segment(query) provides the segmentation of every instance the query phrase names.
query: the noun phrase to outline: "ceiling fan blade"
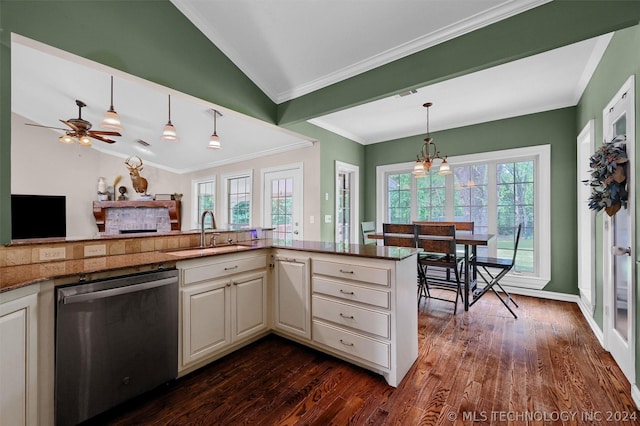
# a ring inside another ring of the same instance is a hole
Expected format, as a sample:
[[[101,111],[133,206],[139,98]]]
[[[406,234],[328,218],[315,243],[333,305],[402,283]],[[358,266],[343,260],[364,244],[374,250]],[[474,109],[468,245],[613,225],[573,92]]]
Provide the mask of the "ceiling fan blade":
[[[70,122],[64,120],[60,120],[61,122],[65,124],[71,128],[75,131],[77,132],[80,129],[77,126]]]
[[[38,124],[24,123],[26,125],[37,127],[47,128],[50,129],[54,129],[59,130],[68,131],[68,129],[61,128],[49,126],[39,125]]]
[[[115,143],[116,141],[106,138],[99,136],[92,132],[89,132],[88,136],[89,136],[95,139],[111,144]]]
[[[114,131],[110,131],[90,130],[87,132],[93,135],[100,135],[119,136],[123,136],[118,132]]]

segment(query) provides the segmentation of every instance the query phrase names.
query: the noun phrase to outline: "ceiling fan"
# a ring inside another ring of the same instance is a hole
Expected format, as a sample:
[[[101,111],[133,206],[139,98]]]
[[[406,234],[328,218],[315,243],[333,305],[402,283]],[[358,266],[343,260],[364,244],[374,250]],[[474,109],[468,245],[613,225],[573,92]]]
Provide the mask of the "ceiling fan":
[[[80,145],[89,146],[91,145],[91,138],[111,144],[116,142],[115,141],[102,136],[121,136],[120,132],[112,131],[91,130],[92,124],[88,121],[81,118],[81,109],[87,105],[79,99],[75,101],[79,109],[78,118],[73,118],[66,120],[59,120],[68,126],[71,130],[63,128],[54,127],[28,123],[24,123],[33,126],[60,130],[64,130],[65,134],[60,137],[61,142],[69,144],[73,144],[77,140]]]

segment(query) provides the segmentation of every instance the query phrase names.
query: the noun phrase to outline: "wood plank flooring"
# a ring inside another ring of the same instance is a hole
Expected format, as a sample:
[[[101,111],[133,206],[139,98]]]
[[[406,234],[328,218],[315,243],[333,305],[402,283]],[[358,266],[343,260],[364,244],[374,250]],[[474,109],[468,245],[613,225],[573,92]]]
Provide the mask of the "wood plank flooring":
[[[419,358],[398,388],[389,387],[381,376],[277,336],[271,335],[167,386],[123,405],[93,420],[91,424],[120,425],[467,425],[475,424],[496,425],[627,425],[640,424],[640,416],[630,396],[630,385],[609,354],[603,350],[575,304],[518,296],[518,319],[514,319],[493,295],[486,295],[468,312],[459,311],[454,317],[451,303],[433,300],[421,303],[419,317]]]

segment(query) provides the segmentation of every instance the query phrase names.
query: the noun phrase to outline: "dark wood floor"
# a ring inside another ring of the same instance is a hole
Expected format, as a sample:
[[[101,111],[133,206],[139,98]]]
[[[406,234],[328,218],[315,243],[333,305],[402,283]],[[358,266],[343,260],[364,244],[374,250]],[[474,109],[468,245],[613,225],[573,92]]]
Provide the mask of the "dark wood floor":
[[[124,405],[97,419],[94,423],[114,425],[355,425],[508,424],[519,425],[594,424],[625,425],[640,424],[635,406],[630,396],[630,385],[607,352],[602,349],[575,304],[517,296],[519,319],[514,319],[492,295],[483,297],[469,312],[452,313],[453,305],[432,299],[421,307],[419,318],[419,358],[397,389],[387,385],[381,376],[276,336],[269,336],[157,391]]]

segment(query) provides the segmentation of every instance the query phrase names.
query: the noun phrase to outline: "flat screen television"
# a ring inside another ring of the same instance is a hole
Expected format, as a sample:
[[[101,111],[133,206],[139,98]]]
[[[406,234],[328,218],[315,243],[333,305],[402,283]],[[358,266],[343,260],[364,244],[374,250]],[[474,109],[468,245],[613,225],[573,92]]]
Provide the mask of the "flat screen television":
[[[55,195],[34,195],[12,194],[11,198],[12,228],[12,239],[43,238],[66,237],[66,197]]]

